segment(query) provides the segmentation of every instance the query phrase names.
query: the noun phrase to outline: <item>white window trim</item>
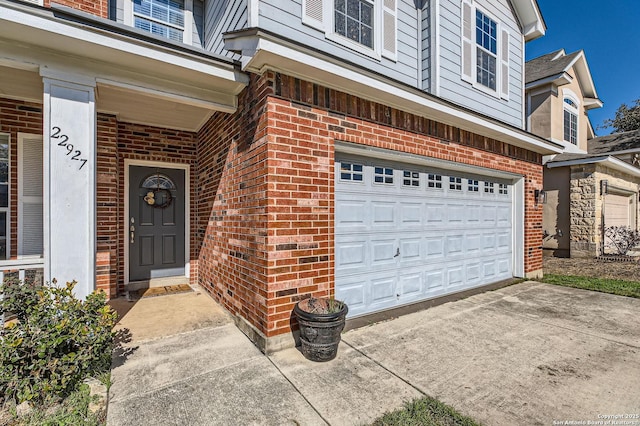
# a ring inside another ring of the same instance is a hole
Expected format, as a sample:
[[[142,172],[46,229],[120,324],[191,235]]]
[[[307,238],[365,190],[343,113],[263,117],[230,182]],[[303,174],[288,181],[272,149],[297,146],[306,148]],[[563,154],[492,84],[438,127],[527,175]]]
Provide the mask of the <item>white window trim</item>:
[[[562,89],[562,117],[563,118],[562,123],[563,123],[562,130],[563,136],[562,138],[563,142],[570,144],[574,146],[579,146],[580,138],[580,116],[579,112],[581,104],[579,98],[572,90],[568,89]],[[565,110],[572,114],[576,116],[576,142],[574,143],[569,140],[565,140],[564,135],[564,112]],[[565,102],[565,99],[568,99],[575,103],[576,107],[574,107]]]
[[[377,60],[381,60],[382,26],[382,10],[381,1],[369,0],[362,0],[373,4],[373,49],[359,43],[353,41],[335,32],[335,15],[334,11],[335,5],[335,0],[328,0],[324,9],[324,19],[328,24],[325,28],[325,37],[330,40],[340,44],[350,49],[371,57]]]
[[[24,248],[23,243],[23,229],[24,224],[23,217],[23,206],[19,198],[26,198],[22,195],[24,182],[22,176],[24,176],[22,159],[24,158],[23,154],[24,140],[26,138],[31,138],[43,140],[43,135],[37,134],[18,133],[17,141],[18,141],[17,151],[18,159],[18,187],[17,185],[19,199],[17,205],[17,255],[18,259],[39,258],[43,258],[44,253],[32,255],[23,255]],[[44,208],[44,193],[41,199]],[[45,241],[43,241],[43,249],[46,250]],[[46,238],[44,234],[42,239]],[[32,199],[36,197],[28,197]]]
[[[383,57],[396,63],[398,54],[398,6],[399,0],[387,0],[390,4],[385,4],[385,0],[363,0],[373,5],[373,49],[365,46],[339,34],[334,31],[335,21],[335,0],[301,0],[302,23],[323,32],[326,39],[365,56],[381,61]],[[393,47],[389,44],[385,45],[385,35],[386,31],[393,33]]]
[[[193,45],[193,24],[194,20],[193,15],[193,0],[184,0],[184,27],[182,28],[183,34],[183,38],[182,42],[189,45]],[[124,24],[133,27],[134,25],[134,9],[132,0],[124,0]],[[159,21],[156,21],[164,25],[180,29],[177,26]]]
[[[11,165],[12,158],[11,155],[11,135],[7,133],[0,133],[0,136],[6,136],[7,140],[8,150],[8,186],[7,190],[8,200],[7,207],[0,207],[0,212],[6,212],[6,233],[5,231],[6,239],[6,255],[5,259],[11,259],[11,194],[11,186],[13,171]]]
[[[471,55],[470,59],[471,63],[471,81],[464,77],[464,70],[461,69],[462,79],[469,82],[476,89],[499,99],[503,99],[508,100],[508,95],[501,92],[503,75],[502,70],[502,66],[505,59],[502,50],[503,37],[509,34],[509,32],[499,19],[484,9],[475,5],[471,2],[463,0],[462,5],[465,3],[469,4],[471,8]],[[478,82],[477,73],[477,48],[489,52],[485,49],[477,44],[476,31],[476,11],[479,11],[496,23],[496,89],[494,90]],[[463,18],[461,12],[461,26],[460,30],[461,44],[461,48],[464,43],[463,39],[464,27]],[[463,51],[461,51],[461,66],[463,61]]]
[[[502,55],[500,49],[502,41],[502,24],[497,18],[484,10],[473,5],[472,10],[472,59],[473,87],[498,98],[500,98],[500,89],[502,80],[501,69]],[[493,54],[477,44],[476,33],[477,35],[476,20],[476,11],[480,11],[484,15],[492,20],[496,23],[496,52],[495,56],[496,62],[496,89],[494,90],[489,87],[482,84],[477,81],[477,49],[481,49],[493,55]]]

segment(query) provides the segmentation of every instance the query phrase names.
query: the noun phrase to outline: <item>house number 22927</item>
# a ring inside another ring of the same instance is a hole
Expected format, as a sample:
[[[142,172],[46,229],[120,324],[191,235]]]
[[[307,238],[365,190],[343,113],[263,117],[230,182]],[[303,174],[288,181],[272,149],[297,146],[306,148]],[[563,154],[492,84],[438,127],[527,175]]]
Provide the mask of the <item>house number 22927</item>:
[[[51,139],[60,139],[56,145],[66,150],[66,154],[70,160],[80,161],[79,169],[78,170],[82,169],[88,160],[84,158],[81,158],[82,154],[81,150],[74,150],[74,145],[68,142],[69,140],[68,136],[61,133],[61,129],[57,126],[53,126],[51,134]],[[73,153],[72,157],[70,155]]]

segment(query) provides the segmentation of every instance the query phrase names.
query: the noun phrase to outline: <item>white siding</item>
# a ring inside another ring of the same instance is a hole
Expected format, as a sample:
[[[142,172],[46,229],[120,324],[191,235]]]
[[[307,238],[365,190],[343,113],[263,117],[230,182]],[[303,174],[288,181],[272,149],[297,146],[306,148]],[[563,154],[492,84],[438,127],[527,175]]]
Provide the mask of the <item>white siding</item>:
[[[224,44],[222,35],[226,32],[248,27],[248,9],[247,4],[248,0],[210,0],[205,3],[205,50],[235,59],[239,59],[240,55],[234,54],[224,49]]]
[[[260,27],[323,52],[340,58],[389,77],[413,86],[417,86],[417,51],[419,44],[417,34],[418,22],[416,9],[413,1],[399,0],[397,12],[398,39],[397,46],[397,62],[384,58],[377,60],[357,52],[325,38],[324,32],[303,24],[301,19],[302,5],[300,0],[265,0],[260,2]]]
[[[446,99],[473,110],[478,111],[518,127],[523,128],[522,113],[523,62],[522,41],[522,35],[517,21],[507,0],[477,1],[473,4],[498,19],[502,28],[509,30],[509,95],[508,100],[493,96],[475,88],[461,79],[461,27],[461,0],[440,0],[440,80],[440,96]]]
[[[429,92],[430,91],[431,77],[430,72],[431,74],[431,26],[430,22],[431,18],[431,2],[427,1],[421,13],[421,38],[422,54],[421,58],[422,68],[422,89]]]

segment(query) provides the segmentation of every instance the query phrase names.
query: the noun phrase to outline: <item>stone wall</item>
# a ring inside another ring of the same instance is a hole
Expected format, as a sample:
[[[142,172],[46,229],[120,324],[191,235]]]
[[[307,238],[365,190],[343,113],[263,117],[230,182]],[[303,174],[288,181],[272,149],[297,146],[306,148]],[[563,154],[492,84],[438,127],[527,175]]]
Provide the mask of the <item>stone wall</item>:
[[[638,218],[638,186],[640,179],[616,170],[597,164],[571,166],[570,203],[571,239],[570,245],[572,257],[593,257],[603,254],[603,230],[604,226],[603,209],[603,202],[604,196],[601,192],[602,180],[607,180],[610,191],[620,190],[637,194],[634,198],[636,213],[634,217]],[[634,227],[638,229],[637,218]]]

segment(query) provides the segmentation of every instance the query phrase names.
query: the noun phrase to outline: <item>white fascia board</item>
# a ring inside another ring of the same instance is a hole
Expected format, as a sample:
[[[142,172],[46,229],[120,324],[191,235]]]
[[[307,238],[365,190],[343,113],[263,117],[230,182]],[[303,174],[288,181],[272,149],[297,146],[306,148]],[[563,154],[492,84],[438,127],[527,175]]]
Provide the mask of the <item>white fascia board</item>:
[[[635,177],[640,177],[640,169],[637,168],[623,161],[611,156],[598,156],[600,157],[595,157],[571,160],[547,163],[547,168],[553,168],[589,164],[601,163],[604,165],[618,171],[629,174]]]
[[[513,0],[511,2],[523,28],[523,33],[526,41],[530,41],[545,35],[546,31],[546,27],[536,0]]]
[[[437,102],[422,94],[360,72],[343,64],[327,60],[262,37],[258,34],[227,39],[224,48],[242,52],[244,70],[261,73],[268,69],[278,71],[331,88],[349,93],[405,111],[520,147],[542,154],[562,153],[562,148],[531,135],[483,118],[445,103]]]
[[[165,62],[176,67],[176,71],[182,68],[196,71],[211,77],[216,77],[234,83],[239,93],[248,82],[248,77],[234,69],[231,64],[225,64],[218,61],[181,52],[159,45],[72,22],[65,22],[41,12],[38,8],[32,11],[23,6],[2,2],[0,6],[0,37],[18,40],[23,40],[27,34],[31,37],[39,37],[48,44],[54,42],[60,51],[65,51],[65,40],[71,39],[83,42],[91,47],[93,58],[98,59],[107,51],[117,51],[121,53],[124,62],[136,57]],[[69,54],[78,54],[71,50]]]
[[[560,86],[571,83],[573,79],[569,73],[564,72],[557,74],[541,79],[525,84],[525,90],[530,90],[537,87],[542,86],[553,83],[557,86]]]
[[[603,102],[599,99],[595,98],[591,98],[585,97],[584,99],[583,97],[583,102],[585,109],[589,109],[600,108],[603,106]]]

